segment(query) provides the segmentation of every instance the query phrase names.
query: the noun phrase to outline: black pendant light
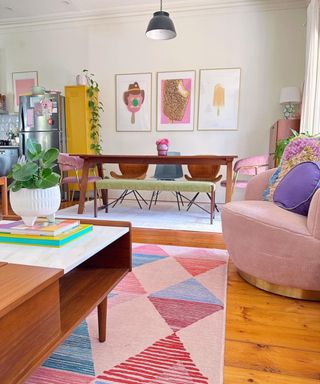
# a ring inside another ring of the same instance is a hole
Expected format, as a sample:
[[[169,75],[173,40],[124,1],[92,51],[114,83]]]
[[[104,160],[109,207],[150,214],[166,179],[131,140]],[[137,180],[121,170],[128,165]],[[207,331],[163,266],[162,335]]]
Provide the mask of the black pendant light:
[[[148,25],[146,32],[146,36],[151,39],[160,40],[165,40],[172,39],[176,37],[176,33],[174,25],[172,21],[169,16],[169,12],[162,11],[162,0],[160,0],[160,11],[154,12],[153,16]]]

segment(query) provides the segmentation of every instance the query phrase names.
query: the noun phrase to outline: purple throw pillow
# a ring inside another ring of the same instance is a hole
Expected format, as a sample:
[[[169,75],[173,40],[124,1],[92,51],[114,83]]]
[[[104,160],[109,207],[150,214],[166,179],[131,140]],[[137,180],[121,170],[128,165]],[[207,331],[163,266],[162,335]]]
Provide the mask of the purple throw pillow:
[[[296,213],[307,216],[308,214],[309,206],[313,195],[320,186],[320,162],[309,162],[303,162],[297,165],[288,172],[280,182],[276,188],[273,196],[273,200],[278,206]]]

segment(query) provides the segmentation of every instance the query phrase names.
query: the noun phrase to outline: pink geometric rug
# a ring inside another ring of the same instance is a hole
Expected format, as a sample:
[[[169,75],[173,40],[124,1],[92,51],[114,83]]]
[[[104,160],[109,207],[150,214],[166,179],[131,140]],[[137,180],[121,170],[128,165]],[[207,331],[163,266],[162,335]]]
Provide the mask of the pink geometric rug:
[[[227,267],[228,257],[226,251],[209,249],[143,244],[133,244],[133,270],[108,296],[107,342],[103,343],[97,341],[97,316],[95,310],[26,382],[28,384],[217,384],[223,384],[223,369]]]

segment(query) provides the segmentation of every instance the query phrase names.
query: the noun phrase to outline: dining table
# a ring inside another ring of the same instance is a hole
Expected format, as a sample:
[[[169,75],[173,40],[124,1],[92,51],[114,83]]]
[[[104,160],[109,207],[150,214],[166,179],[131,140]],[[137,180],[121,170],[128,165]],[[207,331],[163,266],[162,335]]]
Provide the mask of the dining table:
[[[81,154],[71,154],[73,155],[80,156],[84,161],[80,186],[80,193],[78,210],[78,214],[82,214],[84,212],[89,170],[92,168],[97,167],[99,176],[103,178],[104,177],[103,164],[118,164],[122,163],[133,164],[170,164],[193,165],[215,165],[226,166],[226,183],[225,202],[231,201],[232,191],[232,185],[233,163],[234,159],[238,157],[237,155],[197,155],[175,156],[142,155],[133,155]],[[102,195],[104,203],[106,202],[106,196]]]

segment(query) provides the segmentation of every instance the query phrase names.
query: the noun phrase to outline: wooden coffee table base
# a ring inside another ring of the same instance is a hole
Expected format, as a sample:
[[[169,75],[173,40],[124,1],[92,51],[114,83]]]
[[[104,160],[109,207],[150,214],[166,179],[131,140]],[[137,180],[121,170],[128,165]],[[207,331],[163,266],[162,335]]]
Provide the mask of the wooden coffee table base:
[[[98,306],[99,339],[102,343],[106,338],[107,295],[131,269],[131,231],[129,227],[129,231],[73,269],[65,274],[61,269],[6,263],[0,263],[0,384],[22,383],[54,350],[62,341],[66,339],[81,322],[94,308]],[[27,247],[21,246],[22,253]],[[32,252],[32,247],[28,247],[28,252]],[[122,226],[131,226],[122,222]]]

